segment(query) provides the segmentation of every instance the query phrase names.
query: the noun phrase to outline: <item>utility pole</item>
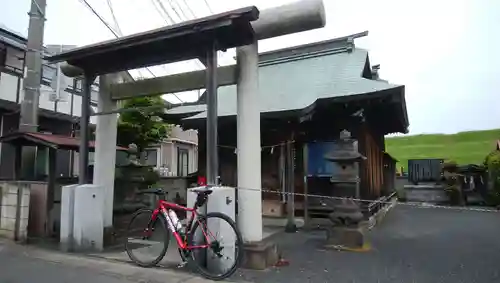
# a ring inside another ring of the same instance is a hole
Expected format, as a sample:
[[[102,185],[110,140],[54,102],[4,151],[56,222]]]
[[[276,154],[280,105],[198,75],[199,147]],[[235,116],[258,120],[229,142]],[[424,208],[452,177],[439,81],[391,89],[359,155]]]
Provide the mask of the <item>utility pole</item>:
[[[45,17],[46,0],[31,0],[31,8],[28,14],[29,16],[29,24],[26,57],[26,72],[24,80],[24,97],[21,103],[20,131],[36,132],[38,127],[38,106],[40,90],[42,70],[42,63],[43,41]]]
[[[29,13],[29,22],[27,46],[26,57],[26,70],[24,80],[24,96],[21,105],[19,131],[26,132],[38,132],[38,111],[42,69],[43,42],[45,18],[46,0],[31,0],[31,7]],[[22,163],[24,166],[23,173],[32,175],[35,163],[36,152],[35,148],[29,147],[24,147],[22,154]],[[29,174],[27,170],[31,171]]]

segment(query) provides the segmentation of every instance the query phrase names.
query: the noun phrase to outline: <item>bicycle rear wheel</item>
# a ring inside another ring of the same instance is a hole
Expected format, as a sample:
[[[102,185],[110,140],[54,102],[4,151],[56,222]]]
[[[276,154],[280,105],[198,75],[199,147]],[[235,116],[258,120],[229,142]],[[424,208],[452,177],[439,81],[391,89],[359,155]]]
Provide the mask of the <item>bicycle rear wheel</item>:
[[[163,215],[159,213],[155,221],[150,221],[154,210],[148,209],[140,209],[132,217],[127,229],[125,248],[129,257],[133,262],[142,267],[152,267],[157,265],[164,257],[167,251],[170,238],[170,234],[166,226],[166,221]]]
[[[222,213],[216,212],[212,212],[202,217],[194,223],[193,227],[188,237],[189,246],[194,246],[207,245],[210,247],[203,249],[193,249],[190,253],[190,263],[201,275],[210,280],[222,280],[231,276],[240,266],[243,260],[243,242],[241,234],[237,227],[235,222],[228,216]],[[226,259],[233,259],[232,263],[227,262]],[[217,235],[222,236],[221,239],[217,239]]]

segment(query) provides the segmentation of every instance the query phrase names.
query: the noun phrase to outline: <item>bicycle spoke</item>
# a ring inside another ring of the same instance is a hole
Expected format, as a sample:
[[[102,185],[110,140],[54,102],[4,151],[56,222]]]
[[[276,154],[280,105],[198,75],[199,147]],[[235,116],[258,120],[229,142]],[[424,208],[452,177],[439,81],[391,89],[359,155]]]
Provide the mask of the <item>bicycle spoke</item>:
[[[168,247],[169,234],[168,233],[164,226],[164,222],[162,218],[157,218],[155,222],[151,222],[152,210],[146,209],[137,212],[131,219],[127,232],[127,240],[125,245],[127,253],[132,261],[141,266],[147,267],[156,265],[164,256]]]
[[[207,249],[199,249],[193,250],[192,255],[193,260],[197,267],[200,273],[209,279],[216,280],[220,280],[229,276],[234,273],[241,263],[242,257],[242,243],[241,236],[235,225],[234,221],[225,215],[220,213],[208,213],[206,218],[196,223],[190,241],[190,246],[199,246],[208,245]]]

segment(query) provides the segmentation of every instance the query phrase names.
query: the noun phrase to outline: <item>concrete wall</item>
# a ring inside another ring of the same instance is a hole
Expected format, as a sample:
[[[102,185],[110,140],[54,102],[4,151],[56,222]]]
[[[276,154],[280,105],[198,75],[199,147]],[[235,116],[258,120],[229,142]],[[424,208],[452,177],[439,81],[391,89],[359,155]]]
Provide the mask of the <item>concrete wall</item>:
[[[446,193],[443,186],[438,184],[421,184],[417,185],[409,184],[410,185],[405,185],[404,190],[405,197],[406,201],[411,202],[421,202],[438,204],[447,203],[451,200]]]
[[[28,221],[29,215],[30,195],[29,184],[22,182],[0,182],[0,236],[6,237],[13,240],[25,241],[27,239],[28,231]]]
[[[424,183],[417,185],[415,185],[408,180],[408,177],[398,176],[397,175],[395,185],[396,191],[400,200],[405,200],[409,202],[421,202],[432,203],[436,204],[449,202],[449,198],[445,192],[443,186],[439,184],[431,183]]]
[[[409,180],[408,182],[408,177],[398,176],[396,176],[395,181],[395,185],[394,185],[396,193],[397,192],[399,193],[397,194],[402,194],[404,191],[405,184],[406,185],[410,184]]]

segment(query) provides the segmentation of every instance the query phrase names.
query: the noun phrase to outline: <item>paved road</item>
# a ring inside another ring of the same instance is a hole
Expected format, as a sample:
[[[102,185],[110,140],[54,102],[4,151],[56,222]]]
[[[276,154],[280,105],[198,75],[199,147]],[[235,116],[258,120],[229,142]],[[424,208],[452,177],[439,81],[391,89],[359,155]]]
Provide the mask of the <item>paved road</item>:
[[[292,283],[318,282],[353,283],[485,283],[500,282],[500,213],[465,212],[446,210],[413,208],[397,206],[389,213],[380,226],[376,227],[371,233],[373,250],[365,253],[340,252],[322,249],[324,233],[304,233],[288,234],[283,237],[281,243],[284,247],[284,257],[290,261],[290,266],[278,268],[262,272],[243,271],[239,273],[238,279],[255,282]]]
[[[459,211],[397,207],[388,214],[382,224],[374,229],[370,235],[373,247],[372,251],[364,253],[340,252],[322,249],[324,235],[319,232],[288,234],[281,237],[285,258],[290,261],[290,266],[258,272],[252,271],[241,271],[229,281],[288,283],[324,282],[349,283],[487,283],[500,282],[500,213],[461,212]],[[162,269],[145,269],[130,265],[72,255],[50,252],[29,247],[4,244],[0,241],[0,283],[24,283],[28,282],[47,283],[119,283],[143,282],[156,283],[202,283],[211,282],[190,274]]]
[[[30,282],[45,283],[133,283],[206,283],[214,281],[206,280],[191,274],[157,268],[147,269],[128,264],[113,262],[81,256],[71,255],[37,249],[27,246],[19,246],[0,240],[0,282],[5,283],[26,283]]]

